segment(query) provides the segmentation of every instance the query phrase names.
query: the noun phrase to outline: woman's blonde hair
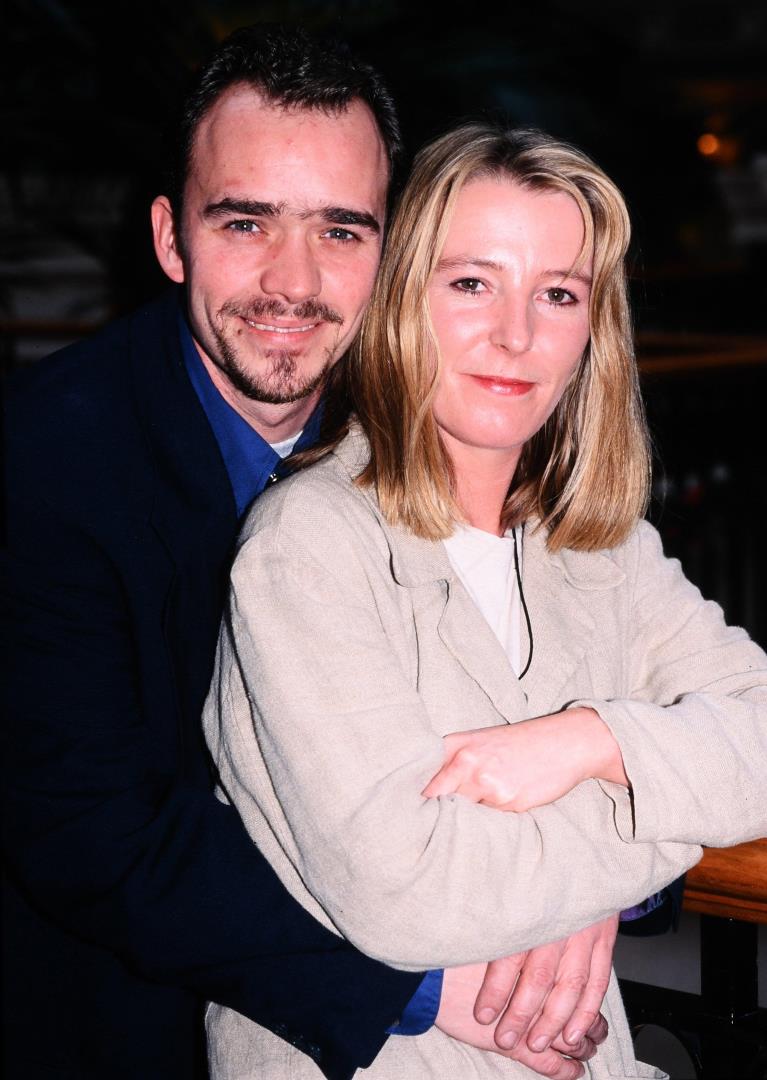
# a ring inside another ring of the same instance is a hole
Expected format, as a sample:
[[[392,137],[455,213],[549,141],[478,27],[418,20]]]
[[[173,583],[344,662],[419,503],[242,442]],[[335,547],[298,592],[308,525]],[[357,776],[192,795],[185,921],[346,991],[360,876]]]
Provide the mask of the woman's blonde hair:
[[[446,538],[462,515],[455,499],[452,468],[430,408],[440,375],[439,352],[429,318],[427,289],[444,244],[456,199],[465,183],[479,177],[499,177],[536,191],[565,192],[575,200],[583,217],[585,232],[581,260],[593,250],[593,279],[589,313],[591,337],[578,368],[551,417],[523,448],[501,520],[505,528],[535,518],[547,531],[548,548],[600,549],[621,543],[645,509],[650,477],[649,445],[634,356],[624,263],[631,232],[623,197],[609,178],[581,151],[535,130],[505,130],[486,123],[469,123],[441,137],[419,153],[395,214],[376,286],[348,372],[354,407],[370,442],[371,459],[358,482],[375,487],[384,517],[427,539]]]

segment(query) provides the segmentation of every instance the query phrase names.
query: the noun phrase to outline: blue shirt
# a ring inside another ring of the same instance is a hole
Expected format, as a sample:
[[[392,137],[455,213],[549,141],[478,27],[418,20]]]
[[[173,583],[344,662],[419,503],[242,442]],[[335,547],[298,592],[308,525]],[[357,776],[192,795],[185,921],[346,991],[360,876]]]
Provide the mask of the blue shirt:
[[[180,316],[180,335],[183,354],[188,374],[213,431],[223,458],[235,498],[238,516],[241,517],[250,504],[267,486],[286,474],[281,457],[222,396],[213,383],[199,355],[186,321]],[[318,440],[322,416],[321,403],[313,412],[295,445],[294,452],[307,449]]]
[[[289,467],[267,441],[258,434],[222,396],[213,383],[202,361],[185,318],[179,317],[181,347],[187,372],[216,438],[234,494],[238,517],[242,516],[251,503],[268,485],[287,473]],[[398,1024],[387,1030],[389,1034],[414,1035],[423,1033],[433,1025],[439,1008],[442,985],[443,971],[437,970],[426,974],[413,997],[409,1001]],[[310,448],[318,439],[322,417],[322,402],[310,417],[294,447],[294,452]]]

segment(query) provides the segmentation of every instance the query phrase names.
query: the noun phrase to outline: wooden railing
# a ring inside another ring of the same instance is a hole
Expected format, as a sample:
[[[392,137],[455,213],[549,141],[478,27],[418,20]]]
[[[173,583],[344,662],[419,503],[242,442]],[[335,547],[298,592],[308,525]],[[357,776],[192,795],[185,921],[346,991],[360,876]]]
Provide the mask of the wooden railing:
[[[702,861],[687,874],[683,909],[703,914],[767,924],[767,839],[760,839],[752,842],[725,849],[706,849]]]

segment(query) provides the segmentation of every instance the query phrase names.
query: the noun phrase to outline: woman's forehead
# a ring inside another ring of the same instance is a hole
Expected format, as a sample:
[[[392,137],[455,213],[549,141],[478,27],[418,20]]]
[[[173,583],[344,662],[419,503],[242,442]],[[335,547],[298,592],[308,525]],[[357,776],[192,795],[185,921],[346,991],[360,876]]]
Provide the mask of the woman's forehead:
[[[457,194],[445,235],[441,260],[471,257],[498,263],[517,262],[521,259],[550,264],[549,269],[566,268],[581,260],[586,232],[582,211],[574,197],[565,191],[535,188],[521,184],[512,177],[488,175],[469,179]]]

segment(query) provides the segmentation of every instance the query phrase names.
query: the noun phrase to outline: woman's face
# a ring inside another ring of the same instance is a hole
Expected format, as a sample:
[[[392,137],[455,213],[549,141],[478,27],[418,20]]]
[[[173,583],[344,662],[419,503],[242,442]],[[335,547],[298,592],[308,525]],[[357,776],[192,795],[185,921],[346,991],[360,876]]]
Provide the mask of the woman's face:
[[[591,255],[574,271],[585,235],[582,215],[574,199],[565,193],[530,191],[505,178],[480,178],[466,184],[458,196],[443,251],[428,290],[431,317],[442,359],[442,371],[432,410],[447,449],[458,468],[465,459],[480,460],[488,454],[515,468],[521,449],[552,413],[580,360],[589,339],[589,303],[592,260]]]

